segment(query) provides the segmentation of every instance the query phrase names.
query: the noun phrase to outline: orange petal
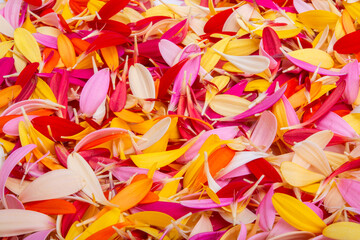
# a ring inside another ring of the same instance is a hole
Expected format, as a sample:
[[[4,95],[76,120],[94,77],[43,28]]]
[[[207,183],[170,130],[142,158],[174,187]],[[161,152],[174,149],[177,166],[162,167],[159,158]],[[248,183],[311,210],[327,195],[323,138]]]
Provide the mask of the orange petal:
[[[76,212],[76,210],[75,206],[71,203],[65,200],[61,199],[53,199],[49,200],[46,200],[33,202],[25,203],[24,206],[26,210],[30,210],[39,212],[50,215],[72,214]]]
[[[74,66],[76,62],[76,56],[74,47],[72,43],[68,37],[63,34],[62,34],[58,36],[58,40],[57,40],[60,57],[62,61],[67,68],[70,68]]]

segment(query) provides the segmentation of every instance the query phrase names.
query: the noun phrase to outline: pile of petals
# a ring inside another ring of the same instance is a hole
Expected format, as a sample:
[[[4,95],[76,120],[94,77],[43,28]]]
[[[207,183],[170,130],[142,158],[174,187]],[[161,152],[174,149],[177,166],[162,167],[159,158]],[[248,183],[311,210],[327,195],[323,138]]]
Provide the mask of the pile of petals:
[[[282,239],[360,239],[360,99],[359,86],[360,36],[360,2],[356,0],[288,0],[208,0],[7,0],[0,5],[0,238],[35,240],[51,239],[80,240],[111,239],[269,240]]]

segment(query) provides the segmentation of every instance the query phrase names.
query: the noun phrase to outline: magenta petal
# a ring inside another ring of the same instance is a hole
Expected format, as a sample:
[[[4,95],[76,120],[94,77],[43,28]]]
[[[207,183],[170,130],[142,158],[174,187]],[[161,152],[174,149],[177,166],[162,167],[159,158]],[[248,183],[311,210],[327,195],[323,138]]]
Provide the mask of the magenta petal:
[[[260,103],[240,114],[236,116],[232,117],[228,119],[225,118],[224,120],[226,121],[231,120],[238,120],[246,118],[252,116],[257,113],[263,112],[265,110],[269,108],[277,102],[283,95],[285,91],[287,86],[285,84],[284,86],[274,93],[266,98]]]
[[[178,44],[182,42],[186,36],[188,31],[189,23],[188,24],[188,19],[185,19],[183,20],[171,28],[162,35],[161,39],[166,39],[171,41],[176,44]]]
[[[220,239],[220,237],[227,231],[218,231],[216,232],[206,232],[197,234],[191,237],[189,240],[215,240]]]
[[[240,97],[243,93],[247,84],[247,81],[241,81],[235,85],[225,92],[225,94],[233,95],[236,96]]]
[[[358,95],[359,89],[359,64],[357,60],[347,64],[341,71],[347,73],[347,74],[345,78],[346,86],[344,91],[344,95],[345,101],[349,104],[350,104],[354,103]]]
[[[2,84],[4,80],[3,76],[6,75],[10,74],[14,68],[14,58],[10,57],[5,57],[0,59],[0,67],[1,65],[0,72],[0,85]]]
[[[318,74],[332,76],[341,76],[346,75],[346,73],[340,72],[331,71],[323,68],[319,68],[318,67],[295,58],[290,56],[289,54],[285,54],[286,58],[292,62],[295,65],[301,68],[310,72],[314,72],[318,69]]]
[[[4,206],[7,206],[5,199],[4,193],[5,189],[5,185],[6,181],[14,167],[18,164],[18,162],[34,149],[37,147],[35,144],[30,144],[23,147],[17,149],[11,153],[2,166],[0,170],[0,198]]]
[[[330,130],[337,134],[347,137],[352,138],[356,138],[359,136],[358,135],[352,127],[341,117],[335,113],[334,112],[330,112],[327,114],[322,118],[318,121],[316,123],[317,129],[324,130]]]
[[[110,78],[110,73],[109,69],[102,69],[96,73],[88,80],[83,89],[80,96],[80,108],[83,114],[89,117],[93,115],[104,100],[105,100],[109,86]]]
[[[57,38],[56,38],[52,36],[47,35],[39,33],[33,33],[32,35],[34,36],[37,42],[47,47],[48,47],[52,48],[57,49]]]
[[[270,231],[272,228],[275,220],[275,216],[276,212],[271,200],[274,193],[274,189],[273,184],[265,196],[262,200],[257,210],[257,214],[260,215],[260,219],[259,224],[260,228],[264,231]]]
[[[191,200],[184,200],[180,202],[181,205],[186,207],[198,209],[208,209],[226,206],[230,205],[233,201],[233,198],[220,198],[220,204],[215,203],[213,200],[209,199]]]
[[[359,210],[360,210],[360,203],[359,199],[360,193],[360,182],[355,180],[349,179],[339,179],[337,182],[337,186],[341,194],[344,199],[350,206]]]
[[[111,172],[115,178],[116,178],[120,181],[127,181],[132,177],[137,174],[147,174],[149,170],[150,169],[145,169],[136,167],[126,166],[122,166],[120,167],[116,167],[112,169],[111,168]],[[159,171],[155,171],[153,178],[153,179],[156,183],[157,180],[159,182],[163,180],[164,179],[171,178],[171,176],[167,174],[163,173]]]
[[[139,206],[135,208],[135,210],[140,211],[156,211],[161,212],[167,214],[175,219],[177,219],[189,213],[190,212],[194,213],[199,211],[200,210],[188,208],[184,206],[183,207],[180,203],[170,202],[165,202],[159,201],[154,203],[139,205]]]
[[[285,95],[281,98],[282,100],[285,108],[287,120],[289,126],[300,124],[300,121],[294,109],[291,105],[287,98],[286,99]]]

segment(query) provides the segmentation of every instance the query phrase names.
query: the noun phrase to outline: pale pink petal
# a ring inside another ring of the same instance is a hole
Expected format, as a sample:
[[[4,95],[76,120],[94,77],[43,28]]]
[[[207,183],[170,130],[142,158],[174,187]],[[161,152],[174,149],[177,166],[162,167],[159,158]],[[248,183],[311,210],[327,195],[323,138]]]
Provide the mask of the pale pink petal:
[[[360,209],[360,203],[359,199],[360,193],[360,182],[355,180],[350,179],[346,179],[340,178],[336,183],[339,190],[342,196],[347,203],[352,207],[358,209]]]
[[[38,212],[26,210],[14,209],[5,209],[0,211],[0,237],[9,237],[14,236],[21,235],[34,232],[52,229],[55,227],[55,222],[53,218],[44,214]]]
[[[239,177],[251,174],[250,170],[248,169],[246,165],[243,165],[222,176],[223,177],[216,179],[219,181],[220,181],[228,179],[233,179],[231,178]]]
[[[19,124],[21,121],[25,122],[25,120],[23,116],[22,116],[12,119],[6,123],[3,127],[3,132],[8,135],[13,136],[19,136]],[[30,121],[38,116],[34,115],[30,115],[28,116],[27,116]]]
[[[247,229],[245,224],[243,223],[241,223],[241,226],[239,234],[237,240],[246,240],[247,234]]]
[[[37,42],[47,47],[48,47],[52,48],[57,49],[58,45],[57,44],[57,38],[52,36],[39,33],[35,33],[31,34],[33,35]]]
[[[259,224],[260,228],[264,231],[270,231],[272,228],[275,220],[275,216],[276,212],[271,200],[274,193],[274,186],[272,185],[269,190],[265,196],[262,200],[257,211],[257,215],[260,215],[260,219]]]
[[[13,169],[18,163],[18,162],[34,149],[36,148],[36,144],[30,144],[23,147],[19,148],[12,152],[10,156],[9,156],[1,167],[0,172],[0,197],[4,206],[7,207],[6,202],[4,194],[5,188],[5,184],[8,177]]]
[[[269,239],[273,237],[275,237],[282,234],[289,232],[297,231],[297,229],[288,224],[284,219],[280,219],[275,225],[270,232],[269,236],[268,237]]]
[[[30,235],[23,239],[26,240],[46,240],[48,236],[51,232],[55,230],[55,228],[53,229],[45,230],[34,233]]]
[[[49,100],[37,99],[32,99],[30,100],[26,100],[18,102],[12,105],[2,112],[0,116],[14,115],[18,115],[22,114],[22,112],[21,108],[24,108],[25,112],[29,112],[43,109],[47,109],[58,110],[58,109],[63,107],[63,106],[53,102]]]
[[[192,86],[198,75],[200,67],[201,56],[199,55],[197,56],[195,55],[201,52],[201,50],[199,46],[195,44],[191,44],[186,47],[183,51],[182,55],[180,57],[180,61],[188,57],[190,57],[190,59],[186,62],[177,75],[174,81],[173,87],[172,92],[173,90],[173,94],[171,96],[169,107],[169,111],[174,111],[179,100],[181,92],[181,89],[183,85],[183,80],[187,81],[186,83],[190,86]],[[194,55],[196,56],[194,57],[190,55]]]
[[[91,133],[87,135],[82,139],[78,142],[74,149],[74,152],[76,152],[80,151],[82,147],[83,147],[87,144],[92,142],[98,139],[108,136],[116,134],[131,134],[133,133],[129,131],[124,129],[118,128],[108,128],[104,129],[100,129]]]
[[[321,130],[330,130],[336,134],[351,138],[356,138],[360,137],[358,135],[352,127],[341,117],[335,113],[334,112],[330,112],[318,121],[316,123],[317,128]]]
[[[109,86],[110,80],[110,69],[102,69],[96,73],[88,80],[83,89],[80,96],[80,108],[82,113],[89,117],[93,115],[106,97]]]
[[[302,0],[293,0],[293,3],[295,8],[298,13],[301,13],[313,10],[315,10],[313,6],[307,3],[306,3]]]
[[[5,6],[4,11],[4,18],[11,24],[14,29],[20,27],[19,24],[19,16],[21,8],[21,6],[23,2],[22,0],[8,0]]]
[[[166,39],[162,39],[159,43],[159,49],[162,56],[165,61],[170,67],[176,64],[176,58],[181,51],[181,48],[179,47],[171,41],[170,41]]]
[[[33,181],[20,193],[19,198],[23,203],[28,202],[44,200],[60,198],[73,194],[81,190],[85,185],[85,181],[78,175],[74,172],[70,170],[66,169],[60,169],[51,171],[42,175]]]
[[[265,152],[267,151],[273,142],[274,139],[276,135],[277,129],[277,120],[274,114],[269,111],[264,111],[261,115],[252,133],[250,138],[251,142],[257,146],[262,150]],[[265,132],[264,129],[268,129]]]
[[[248,239],[249,240],[266,240],[269,238],[267,238],[269,234],[269,232],[261,232],[259,233],[258,233]]]
[[[196,224],[192,230],[189,237],[191,238],[193,236],[200,233],[211,232],[213,231],[213,228],[210,220],[208,215],[206,214],[202,214],[200,218],[197,222]]]
[[[231,127],[226,127],[218,128],[204,132],[198,139],[189,149],[181,158],[176,161],[183,164],[184,164],[193,159],[197,154],[203,144],[209,136],[215,134],[216,136],[217,134],[220,139],[225,140],[233,139],[237,134],[239,130],[237,126],[229,126]]]
[[[345,66],[342,68],[341,72],[343,72],[347,73],[346,78],[345,76],[346,85],[343,96],[344,96],[345,101],[349,104],[353,104],[355,101],[358,95],[359,89],[359,64],[357,60],[354,61],[349,63]]]

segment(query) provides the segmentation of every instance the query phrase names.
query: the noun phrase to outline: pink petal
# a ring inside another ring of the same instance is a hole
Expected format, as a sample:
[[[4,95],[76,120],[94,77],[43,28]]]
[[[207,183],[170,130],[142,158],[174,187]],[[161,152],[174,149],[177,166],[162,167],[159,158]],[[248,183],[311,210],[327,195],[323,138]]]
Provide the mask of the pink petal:
[[[230,120],[238,120],[246,118],[252,116],[257,113],[263,112],[265,110],[269,108],[277,102],[283,95],[285,91],[287,86],[285,85],[282,87],[277,91],[271,95],[265,98],[262,102],[258,104],[246,111],[236,116],[230,118],[226,118],[220,119],[219,120],[229,121]]]
[[[8,0],[4,8],[4,18],[11,24],[14,29],[19,27],[21,26],[20,23],[19,16],[21,9],[21,8],[23,1],[21,0]]]
[[[246,240],[247,234],[247,229],[245,224],[243,223],[241,223],[241,226],[239,234],[237,240]]]
[[[359,210],[360,210],[360,204],[359,200],[360,192],[360,182],[355,180],[350,179],[346,179],[340,178],[336,183],[339,190],[341,194],[344,199],[350,206]]]
[[[197,154],[203,144],[209,136],[214,134],[218,135],[220,139],[225,140],[233,139],[237,134],[238,133],[238,129],[235,125],[230,127],[224,127],[211,130],[204,132],[199,138],[189,149],[181,158],[176,161],[183,164],[184,164],[193,159]]]
[[[88,80],[83,89],[80,96],[80,108],[82,112],[89,117],[93,115],[106,97],[109,86],[110,80],[110,69],[102,69],[96,73]]]
[[[215,240],[220,239],[220,237],[227,231],[217,231],[215,232],[210,232],[200,233],[195,235],[188,239],[191,240]]]
[[[264,231],[270,231],[272,228],[275,220],[275,216],[276,212],[271,199],[274,193],[274,186],[272,185],[269,190],[265,196],[262,200],[257,211],[257,215],[260,215],[260,219],[259,224],[260,228]]]
[[[26,240],[46,240],[48,236],[51,232],[55,230],[56,229],[48,229],[50,230],[45,230],[34,233],[30,235],[23,239]]]
[[[37,42],[47,47],[48,47],[52,48],[57,49],[57,38],[56,38],[52,36],[47,35],[39,33],[33,33],[32,35],[34,36]]]
[[[147,174],[149,170],[149,169],[140,168],[136,167],[126,166],[122,166],[120,167],[116,167],[112,169],[111,168],[111,172],[115,178],[116,178],[120,181],[127,181],[136,174]],[[167,174],[163,173],[159,171],[155,171],[153,178],[154,181],[156,182],[160,182],[164,179],[171,178],[171,176]]]
[[[318,68],[318,67],[308,63],[302,61],[290,56],[289,54],[285,54],[286,58],[292,62],[295,65],[301,68],[310,72],[314,72],[317,70],[318,70],[318,74],[332,76],[341,76],[346,75],[346,73],[340,72],[331,71],[323,68]]]
[[[25,209],[24,206],[20,200],[13,194],[6,194],[5,197],[7,204],[7,208],[10,209]]]
[[[341,72],[343,72],[347,73],[346,77],[345,78],[346,86],[344,91],[344,95],[345,101],[349,104],[350,104],[354,103],[358,95],[359,89],[359,64],[357,60],[347,64],[346,66],[342,68]]]
[[[30,144],[23,147],[17,149],[11,153],[2,166],[0,170],[0,198],[4,206],[6,207],[7,205],[4,194],[6,181],[14,167],[18,164],[18,162],[34,149],[37,147],[35,144]]]
[[[243,91],[244,91],[247,84],[247,81],[241,81],[235,85],[225,92],[225,94],[233,95],[236,96],[240,97],[243,93]]]
[[[272,239],[271,238],[285,233],[296,231],[297,231],[297,229],[288,224],[284,219],[280,219],[275,225],[270,232],[268,239]]]
[[[277,120],[274,114],[269,111],[264,111],[261,115],[251,135],[250,139],[255,145],[259,147],[265,152],[267,151],[272,144],[277,132]],[[268,129],[265,132],[264,129]]]
[[[285,95],[281,98],[282,100],[285,108],[287,120],[289,126],[300,124],[300,121],[294,109],[291,105],[287,98],[286,99]]]
[[[7,122],[3,127],[3,132],[8,135],[13,136],[19,136],[19,124],[21,121],[25,122],[25,120],[23,116],[19,116],[19,117],[13,119]],[[38,116],[35,115],[29,115],[28,118],[30,121]]]
[[[306,205],[312,210],[322,219],[323,219],[324,215],[322,210],[314,204],[310,202],[304,202],[305,206]]]
[[[171,28],[162,35],[161,39],[166,39],[171,41],[176,44],[178,44],[182,42],[186,36],[188,31],[189,24],[188,19],[185,19],[183,20]]]
[[[322,118],[318,121],[316,123],[317,128],[321,130],[330,130],[335,133],[346,137],[352,138],[356,138],[359,136],[358,135],[352,127],[341,117],[335,113],[334,112],[330,112],[327,114]]]
[[[209,199],[191,200],[186,200],[180,201],[180,204],[183,206],[191,208],[200,209],[208,209],[221,207],[230,205],[233,201],[233,198],[220,198],[220,204],[215,203],[213,200]]]

